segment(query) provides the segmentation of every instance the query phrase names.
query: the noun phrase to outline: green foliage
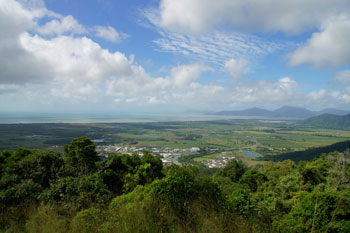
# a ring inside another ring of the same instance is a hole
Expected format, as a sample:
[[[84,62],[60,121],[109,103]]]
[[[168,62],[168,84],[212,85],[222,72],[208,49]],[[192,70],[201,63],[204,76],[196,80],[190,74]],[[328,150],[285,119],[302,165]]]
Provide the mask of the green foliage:
[[[29,155],[28,153],[15,163],[9,163],[1,176],[0,185],[1,189],[0,196],[1,200],[8,206],[27,201],[30,202],[37,201],[39,195],[44,189],[49,187],[49,182],[57,178],[57,174],[64,162],[58,153],[47,151],[43,152],[37,151],[36,152],[32,151]],[[16,158],[18,158],[18,150],[15,154]],[[27,150],[21,150],[21,155],[23,151],[28,152]]]
[[[280,221],[275,223],[277,228],[281,231],[283,228],[283,232],[327,232],[325,231],[334,232],[349,232],[349,216],[350,212],[349,205],[350,203],[349,194],[335,193],[334,191],[318,192],[316,191],[311,193],[305,192],[298,193],[295,208]]]
[[[256,170],[247,170],[243,175],[240,180],[240,183],[246,185],[251,192],[256,192],[259,186],[261,186],[265,181],[266,183],[267,179],[265,175],[260,172]]]
[[[229,177],[233,182],[237,182],[245,172],[246,171],[246,167],[245,166],[241,160],[231,159],[223,169],[218,172],[218,176]]]
[[[277,232],[350,232],[350,160],[348,152],[325,154],[311,162],[301,162],[297,165],[291,160],[274,163],[254,169],[247,170],[242,161],[232,160],[214,175],[195,166],[180,166],[174,165],[163,167],[160,159],[147,152],[141,158],[137,155],[113,154],[107,160],[97,163],[95,145],[86,137],[75,139],[66,146],[65,160],[61,154],[50,151],[38,151],[22,149],[13,152],[5,151],[0,153],[1,176],[0,183],[0,232],[99,232],[103,233],[118,232]]]
[[[251,211],[254,205],[252,202],[251,197],[251,195],[249,191],[244,189],[236,189],[236,190],[232,192],[232,193],[228,198],[228,202],[229,208],[233,211],[243,215],[248,215]]]
[[[12,163],[16,162],[29,155],[33,153],[35,151],[24,148],[19,148],[17,149],[6,159],[8,163],[12,164]]]
[[[18,204],[19,203],[23,203],[27,202],[28,203],[35,202],[37,201],[42,190],[42,188],[39,184],[35,183],[31,180],[25,180],[19,183],[18,183],[14,186],[9,187],[1,193],[1,203],[7,206],[14,206]]]
[[[292,171],[288,174],[280,177],[276,186],[276,192],[280,194],[282,198],[286,199],[290,199],[293,195],[295,193],[299,191],[304,188],[301,184],[302,182],[302,176],[297,172],[299,171],[295,170],[293,171]]]
[[[3,168],[4,168],[8,167],[14,164],[18,161],[33,153],[35,151],[23,148],[19,148],[12,152],[10,151],[4,151],[0,152],[0,171],[2,174]]]
[[[326,182],[326,178],[328,175],[328,171],[331,166],[332,166],[331,162],[323,159],[317,159],[319,160],[315,160],[310,163],[306,163],[305,165],[301,164],[299,166],[299,171],[302,176],[304,184],[308,184],[315,185]]]
[[[136,174],[137,175],[139,175],[140,179],[140,184],[143,185],[147,183],[151,183],[154,179],[163,177],[162,170],[163,167],[161,159],[152,155],[152,154],[146,151],[143,156],[141,160],[141,165]]]
[[[136,173],[138,166],[142,165],[141,164],[141,160],[137,154],[135,153],[134,153],[130,156],[126,154],[121,155],[122,162],[126,167],[128,172],[133,174]]]
[[[78,170],[80,175],[81,174],[86,175],[91,174],[96,171],[96,166],[95,162],[99,160],[99,158],[96,151],[95,150],[96,146],[88,137],[84,136],[72,140],[72,142],[64,147],[65,154],[68,165],[69,164],[74,167]]]
[[[238,229],[236,220],[223,203],[223,198],[220,190],[216,184],[212,182],[210,178],[197,177],[198,169],[191,167],[180,167],[173,165],[166,169],[166,176],[146,186],[137,186],[132,192],[118,197],[113,200],[106,215],[110,217],[101,225],[102,232],[234,232]]]
[[[123,155],[121,160],[126,164],[128,173],[124,175],[124,179],[123,190],[126,193],[131,191],[138,185],[143,185],[151,183],[155,179],[163,177],[162,169],[163,167],[161,159],[153,156],[149,152],[145,152],[141,160],[135,153],[131,156]]]
[[[272,165],[274,166],[265,166],[260,169],[267,177],[270,180],[276,181],[282,176],[288,175],[288,174],[294,170],[295,170],[296,166],[295,162],[291,160],[283,160],[285,161],[278,162],[274,164]]]
[[[91,207],[91,208],[83,210],[77,213],[77,214],[73,219],[71,225],[71,232],[74,233],[89,233],[93,232],[95,233],[102,232],[101,225],[105,220],[105,218],[103,210],[95,207]]]
[[[234,190],[243,188],[241,184],[233,182],[232,181],[230,178],[226,177],[224,177],[215,175],[211,177],[212,181],[216,184],[217,184],[219,188],[224,196],[230,196],[231,194]]]
[[[63,160],[59,154],[55,152],[49,151],[45,151],[43,152],[37,152],[21,160],[17,165],[21,171],[16,173],[22,174],[22,179],[30,179],[34,182],[40,184],[44,189],[49,187],[49,182],[58,178],[57,174],[63,165]]]
[[[159,205],[151,194],[149,187],[137,186],[133,191],[127,194],[118,197],[113,199],[106,214],[108,216],[107,220],[102,224],[100,228],[102,232],[119,232],[160,232],[159,229],[168,229],[165,223],[162,225],[158,225],[159,220],[158,216],[164,214],[164,211],[161,210],[161,206]]]
[[[41,196],[41,198],[44,202],[49,203],[52,205],[61,204],[65,205],[68,207],[75,207],[79,209],[87,208],[93,204],[106,204],[112,199],[112,194],[107,187],[98,176],[87,176],[85,177],[66,177],[58,179],[51,184],[50,188],[46,190]]]
[[[26,232],[31,233],[45,232],[46,233],[54,232],[57,233],[64,233],[69,231],[69,226],[70,216],[68,215],[61,215],[58,210],[58,208],[53,209],[48,206],[39,206],[34,213],[30,213],[28,220],[26,221],[25,228]]]
[[[122,158],[122,157],[116,154],[109,156],[107,161],[102,165],[102,168],[98,175],[102,178],[104,184],[106,184],[109,190],[118,195],[122,194],[123,188],[123,181],[124,175],[128,172],[128,168],[126,164],[123,163]]]
[[[335,153],[337,154],[331,153],[324,157],[324,158],[333,162],[334,166],[331,167],[328,174],[327,181],[334,189],[339,190],[346,190],[350,189],[350,156],[349,150],[342,153]]]
[[[186,207],[191,200],[196,197],[197,193],[197,189],[195,181],[195,175],[193,171],[190,167],[186,167],[182,168],[174,165],[169,168],[166,177],[162,180],[158,182],[153,183],[154,189],[160,201],[166,206],[170,207],[179,212],[183,212]]]

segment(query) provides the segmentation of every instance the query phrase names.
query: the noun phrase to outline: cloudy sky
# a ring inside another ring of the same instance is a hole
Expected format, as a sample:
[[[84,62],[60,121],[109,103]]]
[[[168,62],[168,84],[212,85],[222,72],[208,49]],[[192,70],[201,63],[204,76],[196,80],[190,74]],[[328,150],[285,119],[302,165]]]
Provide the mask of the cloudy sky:
[[[198,110],[227,110],[257,107],[272,109],[285,105],[306,107],[315,110],[329,107],[350,110],[350,4],[348,0],[198,0],[37,0],[0,0],[0,107],[2,112],[21,111],[56,112],[125,112],[129,111],[150,112]]]

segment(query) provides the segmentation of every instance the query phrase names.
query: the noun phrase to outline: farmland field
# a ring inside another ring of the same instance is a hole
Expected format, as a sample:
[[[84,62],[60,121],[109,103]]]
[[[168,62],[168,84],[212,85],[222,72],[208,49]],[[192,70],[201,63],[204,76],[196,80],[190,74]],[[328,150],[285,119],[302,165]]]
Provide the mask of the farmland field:
[[[94,140],[99,147],[115,145],[115,146],[141,148],[149,150],[154,149],[161,151],[166,150],[177,151],[195,147],[200,148],[202,152],[194,157],[193,161],[204,163],[219,157],[237,157],[245,159],[247,163],[256,164],[255,159],[246,157],[242,151],[254,151],[263,156],[279,154],[285,152],[303,150],[313,147],[323,146],[350,139],[350,132],[340,130],[318,129],[299,126],[297,121],[279,121],[241,120],[224,120],[220,121],[155,122],[149,123],[117,123],[63,124],[48,123],[42,124],[0,124],[0,150],[13,150],[19,147],[38,149],[49,149],[62,151],[64,145],[68,143],[74,138],[81,136],[87,136]],[[183,153],[184,156],[191,153]]]

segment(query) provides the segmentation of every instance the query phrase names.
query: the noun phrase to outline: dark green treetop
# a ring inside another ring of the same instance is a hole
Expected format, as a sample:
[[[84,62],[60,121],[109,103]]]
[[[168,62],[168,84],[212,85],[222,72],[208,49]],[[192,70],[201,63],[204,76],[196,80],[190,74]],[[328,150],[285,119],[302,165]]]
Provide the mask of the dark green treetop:
[[[99,158],[96,151],[95,152],[96,144],[91,141],[88,137],[84,136],[72,140],[72,142],[64,147],[64,150],[67,162],[72,166],[78,169],[79,174],[86,174],[84,175],[90,174],[96,171],[96,166],[95,161],[96,163],[99,159]]]

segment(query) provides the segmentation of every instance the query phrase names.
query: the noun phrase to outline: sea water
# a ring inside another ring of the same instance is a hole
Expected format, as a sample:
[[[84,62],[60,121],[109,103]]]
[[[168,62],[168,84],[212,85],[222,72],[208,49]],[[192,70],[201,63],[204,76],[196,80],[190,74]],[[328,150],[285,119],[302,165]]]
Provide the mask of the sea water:
[[[222,116],[202,114],[164,113],[166,114],[158,113],[41,113],[21,112],[1,113],[0,111],[0,124],[32,123],[117,123],[140,122],[156,122],[179,121],[203,121],[220,120],[239,119],[231,116]]]

